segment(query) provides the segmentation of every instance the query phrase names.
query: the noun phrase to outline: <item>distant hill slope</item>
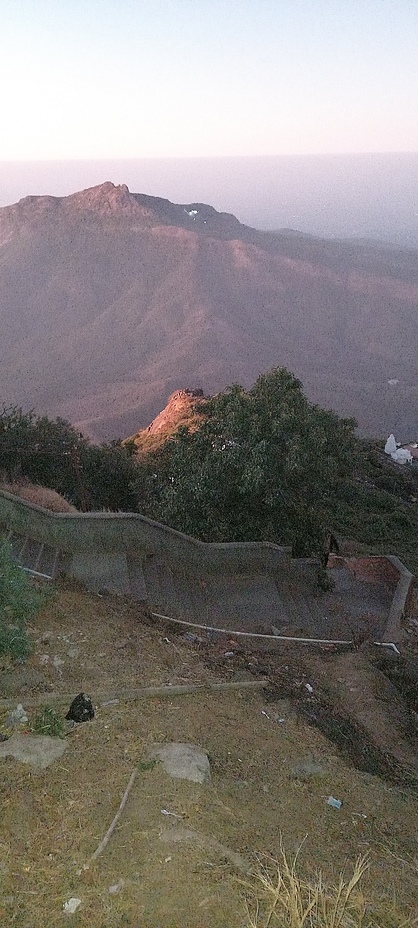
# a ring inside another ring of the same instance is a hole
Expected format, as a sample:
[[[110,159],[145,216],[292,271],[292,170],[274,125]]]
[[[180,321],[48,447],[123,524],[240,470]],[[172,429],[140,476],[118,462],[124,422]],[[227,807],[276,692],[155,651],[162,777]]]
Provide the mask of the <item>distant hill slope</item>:
[[[291,232],[262,233],[240,224],[236,218],[203,204],[175,204],[106,183],[68,197],[30,197],[0,211],[0,401],[66,418],[94,439],[105,440],[128,435],[148,424],[179,384],[200,387],[209,395],[236,381],[248,387],[263,370],[286,365],[303,381],[310,400],[357,418],[363,434],[385,435],[393,430],[399,439],[416,438],[418,313],[418,253],[362,244],[321,240]]]

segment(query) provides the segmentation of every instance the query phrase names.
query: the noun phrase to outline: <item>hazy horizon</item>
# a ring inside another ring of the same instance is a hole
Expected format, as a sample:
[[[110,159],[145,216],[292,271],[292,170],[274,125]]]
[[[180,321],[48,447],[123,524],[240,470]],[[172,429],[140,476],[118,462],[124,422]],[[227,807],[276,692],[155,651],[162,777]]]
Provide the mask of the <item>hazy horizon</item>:
[[[174,202],[207,202],[218,210],[234,213],[241,222],[262,229],[290,228],[309,234],[328,236],[379,238],[412,247],[418,247],[418,152],[336,155],[285,155],[273,157],[154,159],[109,159],[86,161],[0,162],[0,206],[9,205],[28,195],[64,196],[110,179],[115,184],[126,183],[132,192],[164,197]]]
[[[245,0],[198,0],[82,0],[36,0],[2,0],[0,77],[5,89],[0,102],[0,205],[10,204],[27,195],[65,195],[108,180],[127,184],[132,191],[167,198],[175,202],[205,201],[217,209],[234,213],[244,223],[263,229],[291,228],[316,235],[383,237],[406,245],[418,245],[418,58],[416,51],[418,4],[407,0]]]

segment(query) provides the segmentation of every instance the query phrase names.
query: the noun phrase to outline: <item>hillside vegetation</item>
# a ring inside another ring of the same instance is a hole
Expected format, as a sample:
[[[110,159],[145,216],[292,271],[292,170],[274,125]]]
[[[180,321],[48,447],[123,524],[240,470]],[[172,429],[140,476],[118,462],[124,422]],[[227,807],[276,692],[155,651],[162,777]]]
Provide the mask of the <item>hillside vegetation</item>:
[[[0,418],[0,466],[9,481],[24,477],[59,493],[80,510],[136,511],[206,541],[266,541],[291,545],[295,556],[322,553],[325,539],[331,530],[350,540],[358,552],[397,554],[412,571],[418,569],[416,530],[418,515],[418,469],[396,465],[383,453],[381,445],[356,438],[354,420],[344,419],[307,401],[301,382],[285,369],[276,369],[260,377],[250,391],[237,384],[208,400],[187,391],[178,391],[178,418],[174,415],[172,399],[168,414],[161,413],[149,429],[124,442],[96,446],[65,422],[5,408]]]

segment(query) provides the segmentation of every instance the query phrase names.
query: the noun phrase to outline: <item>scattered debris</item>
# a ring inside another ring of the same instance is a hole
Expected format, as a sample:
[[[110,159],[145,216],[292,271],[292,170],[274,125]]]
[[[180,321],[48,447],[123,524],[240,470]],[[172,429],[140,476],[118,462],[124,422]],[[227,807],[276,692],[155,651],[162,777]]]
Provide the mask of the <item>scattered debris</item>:
[[[326,799],[326,803],[332,807],[333,808],[338,810],[340,809],[342,805],[342,801],[333,797],[334,796],[330,796]]]
[[[202,643],[206,640],[204,638],[200,636],[190,632],[187,632],[182,635],[183,639],[189,642],[194,643]]]
[[[55,656],[53,660],[53,665],[57,671],[61,674],[62,672],[61,668],[65,663],[66,662],[59,657],[60,656]]]
[[[11,711],[6,720],[6,727],[12,728],[24,723],[28,722],[28,717],[25,710],[24,711],[23,705],[19,703],[15,709]]]
[[[121,638],[114,642],[114,643],[113,647],[116,649],[121,650],[127,647],[129,643],[129,639],[127,638]]]
[[[74,914],[78,908],[81,904],[81,900],[75,897],[71,897],[68,901],[63,904],[63,911],[68,914]]]
[[[79,693],[74,699],[66,716],[65,715],[66,720],[72,720],[78,723],[84,722],[94,718],[94,710],[91,697],[84,693]]]
[[[117,894],[123,889],[125,885],[125,880],[121,878],[118,882],[109,887],[108,892],[109,894],[113,895]]]
[[[323,766],[312,757],[304,758],[292,768],[292,773],[294,777],[301,780],[305,780],[313,777],[324,776],[325,772]]]
[[[161,809],[161,814],[174,817],[178,819],[181,819],[182,817],[181,815],[171,812],[165,809]]]

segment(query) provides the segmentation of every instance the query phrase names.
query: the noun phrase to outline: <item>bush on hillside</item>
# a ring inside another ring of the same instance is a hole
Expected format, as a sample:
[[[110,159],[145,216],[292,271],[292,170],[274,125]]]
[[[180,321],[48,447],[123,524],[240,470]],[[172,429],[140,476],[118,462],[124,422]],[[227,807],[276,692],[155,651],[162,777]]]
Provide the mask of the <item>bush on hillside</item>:
[[[56,491],[81,511],[108,509],[112,511],[135,509],[136,498],[133,488],[137,474],[137,465],[129,447],[125,449],[119,441],[101,445],[93,445],[69,423],[59,417],[54,421],[45,416],[37,417],[33,411],[26,413],[16,407],[3,407],[0,417],[0,468],[6,473],[9,483],[24,477],[36,484]]]
[[[26,626],[28,621],[37,614],[42,605],[44,598],[41,592],[35,589],[27,575],[19,568],[12,556],[10,545],[4,541],[0,541],[0,654],[8,654],[13,658],[19,660],[25,660],[30,652],[30,645],[28,640]]]

